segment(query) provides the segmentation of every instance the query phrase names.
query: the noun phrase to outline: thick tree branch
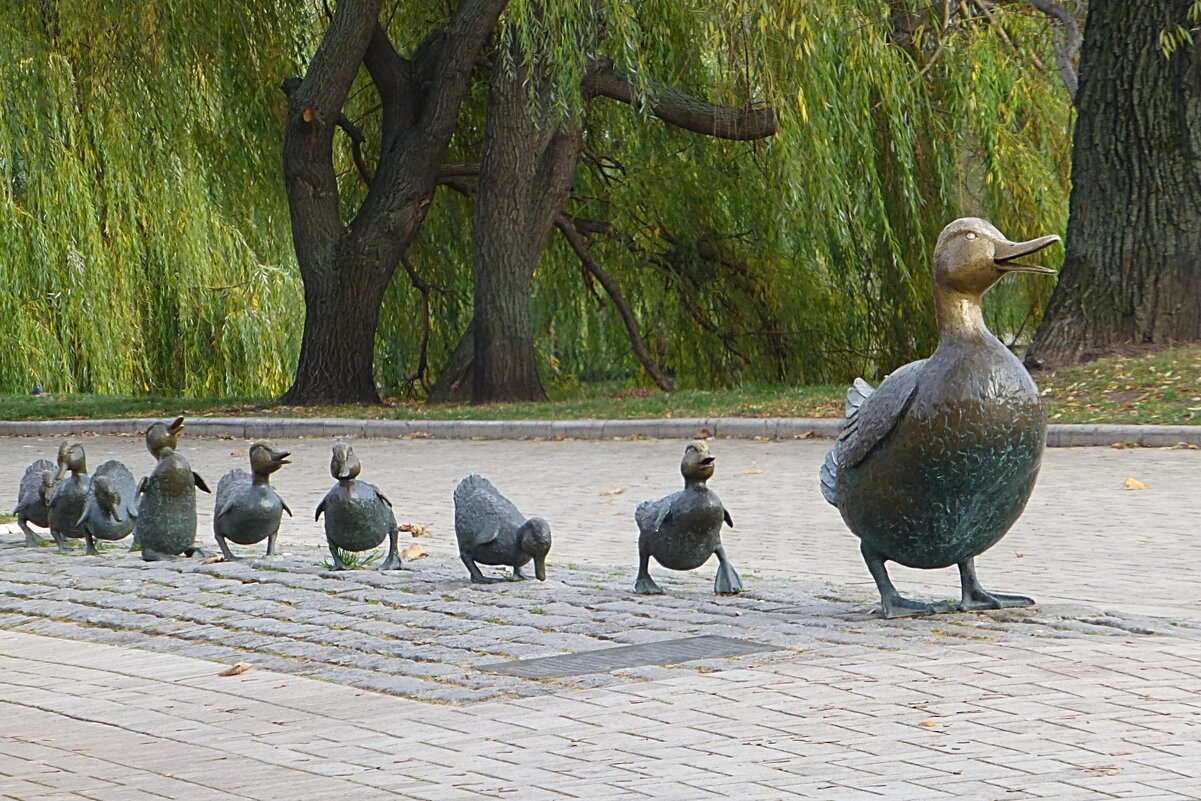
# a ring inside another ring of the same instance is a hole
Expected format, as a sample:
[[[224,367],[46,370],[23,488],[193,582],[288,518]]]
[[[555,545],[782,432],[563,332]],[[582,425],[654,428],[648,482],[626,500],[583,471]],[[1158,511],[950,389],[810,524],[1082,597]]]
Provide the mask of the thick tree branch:
[[[555,216],[555,225],[561,232],[586,269],[599,281],[611,298],[618,310],[628,333],[633,350],[645,369],[659,387],[666,392],[671,392],[675,389],[672,380],[660,370],[651,355],[640,333],[637,321],[629,305],[617,284],[603,269],[593,256],[569,217],[561,213]]]
[[[774,108],[744,109],[715,105],[669,87],[657,84],[650,86],[650,108],[653,114],[669,124],[701,134],[732,140],[756,140],[774,135],[778,129],[778,120]],[[636,101],[636,88],[631,80],[615,71],[610,61],[597,59],[590,63],[582,82],[585,97],[605,97],[629,104]]]
[[[1082,40],[1077,20],[1070,11],[1052,0],[1026,0],[1031,6],[1055,20],[1059,24],[1061,33],[1060,45],[1057,51],[1057,63],[1061,77],[1074,104],[1076,103],[1078,80],[1076,61]]]

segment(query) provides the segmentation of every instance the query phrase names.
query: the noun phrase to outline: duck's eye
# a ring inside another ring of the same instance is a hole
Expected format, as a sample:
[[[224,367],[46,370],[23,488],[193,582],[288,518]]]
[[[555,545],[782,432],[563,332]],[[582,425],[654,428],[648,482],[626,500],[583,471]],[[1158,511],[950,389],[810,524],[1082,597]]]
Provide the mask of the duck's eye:
[[[973,240],[977,238],[976,234],[971,232],[967,232],[969,233],[966,233],[965,238],[969,240]]]

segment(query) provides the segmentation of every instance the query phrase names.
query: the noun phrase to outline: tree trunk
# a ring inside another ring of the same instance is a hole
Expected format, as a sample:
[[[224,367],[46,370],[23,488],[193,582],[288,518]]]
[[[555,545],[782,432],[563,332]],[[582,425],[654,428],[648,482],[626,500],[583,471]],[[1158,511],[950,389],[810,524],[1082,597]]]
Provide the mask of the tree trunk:
[[[474,319],[468,326],[429,393],[428,403],[456,403],[470,400],[472,393],[473,362],[475,345],[474,340]]]
[[[1044,367],[1081,362],[1122,344],[1166,344],[1179,341],[1201,341],[1201,43],[1186,43],[1168,58],[1159,49],[1159,34],[1167,24],[1184,23],[1191,0],[1147,0],[1138,4],[1121,0],[1093,0],[1089,7],[1081,59],[1066,256],[1058,283],[1029,352],[1028,363]]]
[[[579,154],[579,136],[569,123],[560,123],[553,108],[541,109],[537,120],[531,112],[531,92],[538,93],[539,76],[530,76],[524,68],[495,65],[490,83],[478,193],[473,262],[474,302],[474,346],[472,403],[546,400],[538,370],[531,309],[531,279],[556,216],[566,201]],[[513,57],[519,65],[522,55],[514,46]],[[544,99],[535,95],[536,104]]]

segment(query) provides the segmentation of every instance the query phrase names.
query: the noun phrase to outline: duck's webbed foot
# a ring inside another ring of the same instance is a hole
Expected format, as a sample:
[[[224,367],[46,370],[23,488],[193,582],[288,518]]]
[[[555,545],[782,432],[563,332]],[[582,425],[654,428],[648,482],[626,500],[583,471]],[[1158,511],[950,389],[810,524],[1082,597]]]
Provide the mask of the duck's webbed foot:
[[[338,571],[345,571],[350,569],[341,558],[337,548],[333,543],[328,543],[328,547],[333,561],[333,570]]]
[[[93,536],[89,533],[85,533],[86,551],[86,555],[95,556],[99,556],[100,554]]]
[[[174,561],[179,558],[175,555],[167,554],[143,547],[141,551],[142,560],[149,562],[164,561]]]
[[[719,564],[715,578],[714,593],[721,595],[729,595],[741,593],[743,589],[742,583],[736,571],[727,558],[723,546],[719,543],[715,551]]]
[[[225,561],[238,561],[241,559],[234,555],[228,546],[225,538],[218,533],[214,538],[218,545],[222,553],[222,556]]]
[[[491,584],[506,581],[500,577],[485,576],[468,553],[461,552],[460,555],[461,560],[468,570],[470,575],[470,581],[474,584]]]
[[[523,581],[529,578],[522,570],[520,565],[513,567],[512,572],[512,579],[515,581]]]
[[[861,544],[861,553],[880,593],[882,616],[886,619],[926,615],[954,611],[958,608],[953,602],[926,602],[909,599],[900,595],[888,576],[883,557],[865,544]]]
[[[183,555],[189,558],[208,558],[209,554],[202,549],[196,542],[184,549]]]
[[[651,549],[646,531],[642,532],[639,538],[639,568],[634,588],[634,593],[642,595],[657,595],[664,594],[663,590],[652,578],[649,573],[649,562],[651,554]]]
[[[379,570],[383,571],[390,570],[400,570],[403,566],[398,550],[398,531],[392,531],[389,536],[390,538],[389,550],[387,556],[381,564]]]
[[[975,571],[973,557],[959,564],[962,593],[962,600],[957,609],[964,611],[1007,608],[1030,606],[1035,603],[1033,599],[1026,596],[991,592],[984,589],[979,583]]]

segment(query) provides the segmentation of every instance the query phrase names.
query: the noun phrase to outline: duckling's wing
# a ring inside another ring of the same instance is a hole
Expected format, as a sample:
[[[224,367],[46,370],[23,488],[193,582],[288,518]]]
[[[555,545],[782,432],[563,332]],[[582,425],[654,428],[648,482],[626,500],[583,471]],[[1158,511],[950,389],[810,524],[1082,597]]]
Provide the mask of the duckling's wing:
[[[238,468],[226,474],[219,480],[215,497],[214,518],[220,518],[230,509],[240,494],[239,490],[252,484],[252,480],[247,473]]]
[[[905,365],[887,377],[883,383],[873,391],[867,383],[858,378],[848,395],[847,421],[831,453],[836,468],[850,468],[860,463],[892,432],[908,410],[917,392],[920,375],[925,359]],[[836,480],[837,469],[832,472]]]
[[[20,483],[17,510],[26,502],[31,502],[37,498],[42,482],[43,472],[48,471],[54,473],[57,468],[55,464],[45,459],[39,459],[30,464],[26,469]],[[13,514],[17,514],[15,509]]]
[[[660,499],[644,501],[637,506],[635,513],[635,519],[641,533],[656,534],[668,520],[669,522],[672,502],[678,493]]]
[[[211,491],[202,477],[193,470],[192,475],[195,486],[206,493],[211,493]]]
[[[474,547],[494,540],[503,526],[507,524],[512,528],[519,527],[525,519],[513,503],[503,496],[487,479],[477,475],[471,475],[460,482],[454,493],[456,534],[461,545]]]

